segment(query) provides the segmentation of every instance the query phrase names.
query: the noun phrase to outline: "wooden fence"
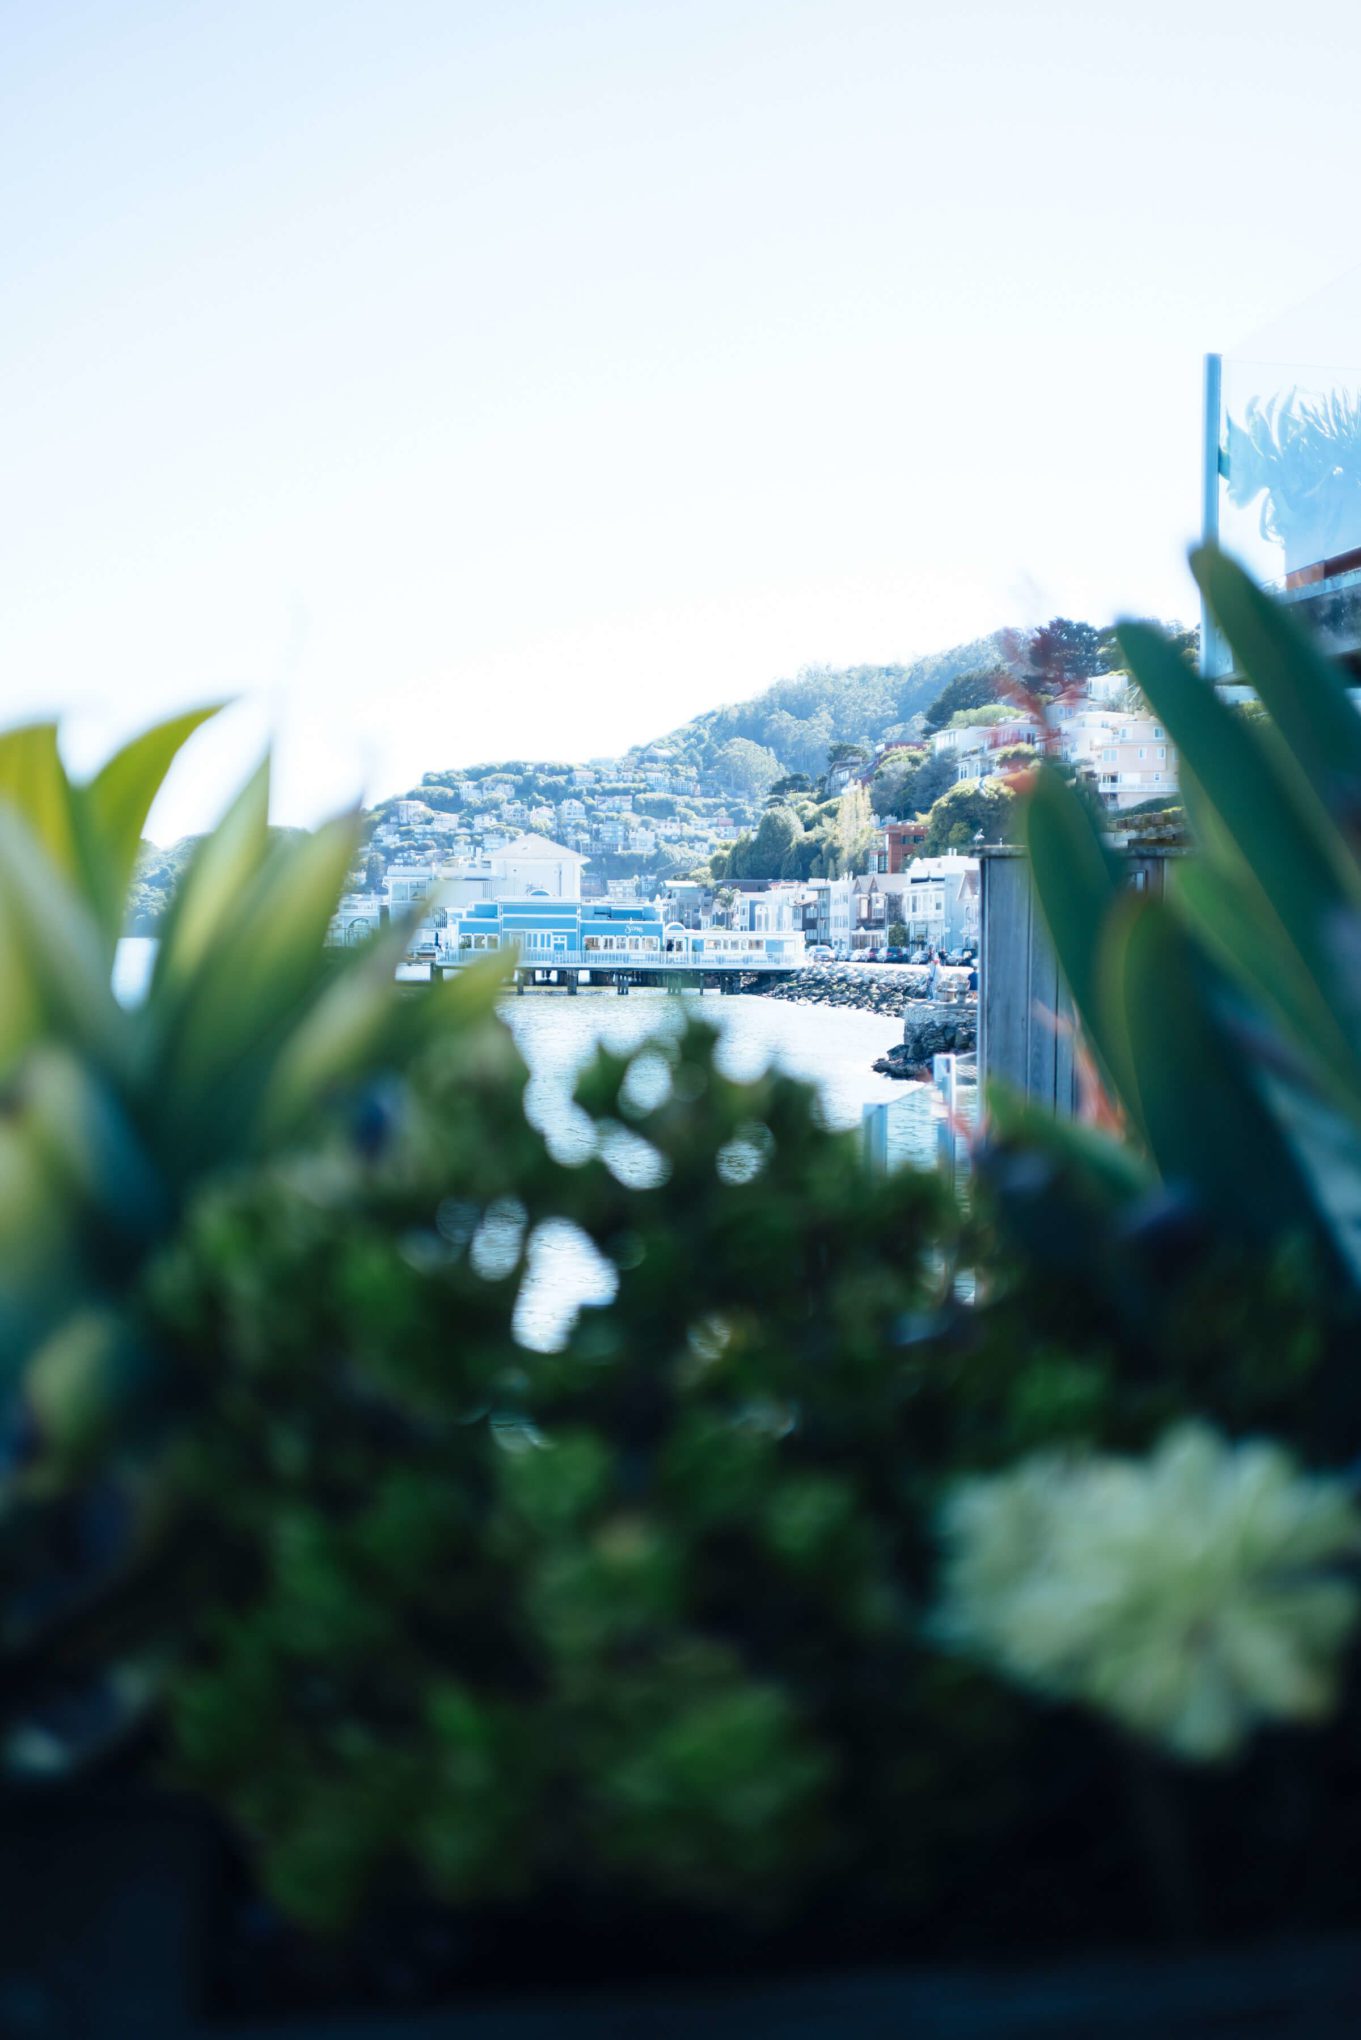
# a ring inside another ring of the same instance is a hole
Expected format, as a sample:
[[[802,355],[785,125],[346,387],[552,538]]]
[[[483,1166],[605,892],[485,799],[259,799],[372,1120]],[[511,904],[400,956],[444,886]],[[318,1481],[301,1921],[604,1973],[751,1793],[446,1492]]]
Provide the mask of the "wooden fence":
[[[1060,1116],[1075,1116],[1079,1101],[1074,1016],[1034,895],[1028,859],[1018,846],[997,846],[981,852],[981,907],[978,1066],[980,1089],[994,1076],[1023,1091]],[[1124,852],[1131,887],[1161,895],[1170,860],[1185,853],[1171,846],[1138,846]]]

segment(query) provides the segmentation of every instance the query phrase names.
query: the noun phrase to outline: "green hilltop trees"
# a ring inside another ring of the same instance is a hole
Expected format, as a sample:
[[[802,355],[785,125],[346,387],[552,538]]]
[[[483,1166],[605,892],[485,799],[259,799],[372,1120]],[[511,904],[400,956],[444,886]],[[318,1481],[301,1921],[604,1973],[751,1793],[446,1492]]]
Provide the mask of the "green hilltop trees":
[[[827,802],[800,796],[768,807],[755,834],[744,834],[710,857],[708,871],[714,880],[800,880],[815,877],[832,877],[862,869],[878,832],[868,793],[857,783]]]
[[[953,782],[954,768],[952,760],[935,757],[927,745],[902,745],[886,753],[876,773],[870,789],[870,797],[875,813],[881,817],[907,818],[926,812]]]
[[[734,738],[724,745],[713,760],[713,770],[716,781],[725,790],[753,800],[761,798],[786,770],[782,761],[771,749],[744,738]]]
[[[923,725],[927,734],[946,727],[957,712],[1003,701],[1003,689],[1009,684],[1010,677],[1006,668],[998,666],[962,674],[949,683],[926,711]]]
[[[821,774],[831,745],[842,742],[870,745],[926,708],[957,675],[995,668],[1007,658],[1006,634],[999,633],[905,663],[837,669],[822,666],[806,668],[793,678],[778,681],[750,700],[707,712],[669,733],[661,741],[674,757],[696,767],[706,778],[716,757],[732,739],[746,739],[774,753],[787,773]]]
[[[929,825],[924,847],[926,854],[939,854],[949,849],[971,850],[977,843],[994,844],[1012,840],[1016,822],[1016,790],[1002,778],[991,778],[976,782],[967,781],[956,784],[934,804],[929,813]]]

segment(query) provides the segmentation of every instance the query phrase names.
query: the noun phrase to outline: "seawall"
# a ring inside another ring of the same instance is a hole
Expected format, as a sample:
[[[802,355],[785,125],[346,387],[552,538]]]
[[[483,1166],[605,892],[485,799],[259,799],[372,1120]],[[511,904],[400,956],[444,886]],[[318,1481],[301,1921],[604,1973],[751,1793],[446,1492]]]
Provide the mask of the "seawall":
[[[788,977],[773,981],[752,977],[743,980],[742,990],[755,995],[810,1004],[849,1008],[902,1018],[924,1007],[927,976],[926,966],[833,963],[809,965]],[[938,974],[938,989],[945,997],[935,1002],[948,1011],[956,999],[963,1014],[967,970],[944,968]]]

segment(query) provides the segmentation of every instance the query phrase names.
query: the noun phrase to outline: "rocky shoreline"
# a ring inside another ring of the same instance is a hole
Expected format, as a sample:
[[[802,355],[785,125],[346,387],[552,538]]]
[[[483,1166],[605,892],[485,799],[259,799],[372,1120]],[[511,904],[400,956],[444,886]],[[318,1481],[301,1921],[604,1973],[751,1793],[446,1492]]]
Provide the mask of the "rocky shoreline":
[[[774,982],[752,977],[744,981],[743,990],[755,995],[807,1004],[862,1011],[903,1021],[903,1038],[872,1064],[876,1071],[898,1079],[916,1081],[930,1078],[932,1057],[946,1052],[972,1057],[977,1045],[977,1006],[964,1000],[967,971],[947,968],[939,972],[939,985],[949,996],[932,1001],[925,999],[927,971],[924,966],[841,964],[809,965],[787,978]]]
[[[742,991],[761,996],[800,1003],[825,1005],[903,1017],[924,1007],[928,968],[920,966],[833,963],[808,965],[784,978],[774,981],[754,976],[743,979]],[[962,969],[941,969],[938,980],[939,990],[947,996],[935,1003],[951,1011],[950,1001],[957,998],[962,1004],[968,972]]]
[[[952,1053],[971,1062],[976,1049],[977,1027],[976,1008],[923,1003],[905,1019],[902,1043],[895,1044],[872,1065],[876,1071],[894,1078],[913,1081],[930,1080],[933,1056]]]

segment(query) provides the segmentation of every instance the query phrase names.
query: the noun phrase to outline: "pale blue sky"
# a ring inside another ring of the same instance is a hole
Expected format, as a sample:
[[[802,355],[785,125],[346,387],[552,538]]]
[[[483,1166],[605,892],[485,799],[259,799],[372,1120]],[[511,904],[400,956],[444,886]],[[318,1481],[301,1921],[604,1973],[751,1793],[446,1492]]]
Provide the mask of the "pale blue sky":
[[[1335,0],[1292,11],[1261,0],[1141,0],[1139,7],[815,0],[686,0],[650,5],[554,0],[102,4],[0,0],[0,572],[0,653],[10,713],[66,708],[81,757],[157,710],[223,692],[246,697],[232,728],[199,739],[157,834],[200,824],[271,716],[281,731],[280,817],[306,820],[359,785],[389,791],[431,765],[612,750],[813,661],[889,660],[1048,613],[1193,612],[1182,552],[1197,519],[1200,354],[1236,342],[1355,262],[1357,8]]]

